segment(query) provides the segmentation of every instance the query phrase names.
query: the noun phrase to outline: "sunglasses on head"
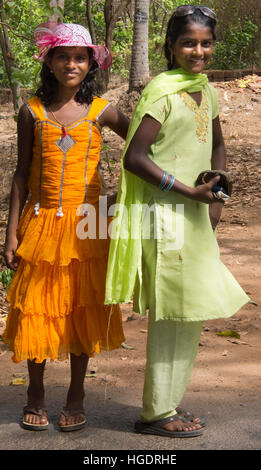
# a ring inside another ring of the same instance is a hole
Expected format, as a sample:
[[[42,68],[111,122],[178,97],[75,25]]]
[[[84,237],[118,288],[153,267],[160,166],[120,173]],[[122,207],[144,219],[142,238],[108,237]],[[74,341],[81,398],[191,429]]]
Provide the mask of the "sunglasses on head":
[[[174,12],[174,16],[179,17],[190,15],[194,13],[197,9],[204,15],[209,17],[213,19],[216,19],[216,13],[210,8],[206,6],[198,6],[188,5],[178,6],[177,8]]]

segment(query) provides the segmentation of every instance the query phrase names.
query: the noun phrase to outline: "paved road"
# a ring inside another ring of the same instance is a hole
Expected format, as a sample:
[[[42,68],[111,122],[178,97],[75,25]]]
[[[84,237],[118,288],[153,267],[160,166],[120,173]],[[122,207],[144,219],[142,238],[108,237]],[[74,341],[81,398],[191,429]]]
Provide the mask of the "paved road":
[[[24,402],[24,392],[17,392],[15,401],[10,402],[10,386],[1,386],[0,391],[0,450],[81,450],[85,451],[102,450],[137,450],[141,451],[164,450],[261,450],[261,401],[257,393],[248,397],[246,402],[242,404],[242,398],[236,393],[227,393],[226,401],[220,391],[213,391],[210,397],[208,392],[196,393],[192,391],[187,392],[183,404],[189,404],[191,409],[197,409],[200,415],[205,415],[207,419],[207,426],[202,436],[191,439],[173,439],[140,435],[133,432],[133,422],[139,418],[140,408],[140,390],[119,389],[109,386],[106,393],[107,397],[106,402],[104,385],[99,385],[96,390],[92,387],[88,394],[86,402],[86,407],[89,425],[86,429],[69,433],[60,433],[56,424],[61,401],[67,389],[62,384],[46,386],[46,396],[52,399],[52,403],[48,410],[50,424],[48,430],[42,432],[24,431],[19,424],[19,418]]]

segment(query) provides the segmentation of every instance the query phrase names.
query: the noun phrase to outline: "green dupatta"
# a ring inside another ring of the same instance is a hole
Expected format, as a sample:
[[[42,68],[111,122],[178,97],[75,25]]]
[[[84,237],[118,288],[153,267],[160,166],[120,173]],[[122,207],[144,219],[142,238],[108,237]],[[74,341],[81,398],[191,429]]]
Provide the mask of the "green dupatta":
[[[117,204],[115,213],[111,228],[111,238],[108,262],[106,283],[105,300],[105,304],[110,304],[131,302],[135,286],[137,276],[141,277],[141,258],[142,250],[141,243],[142,209],[144,189],[146,184],[145,181],[124,169],[124,156],[133,137],[141,122],[143,117],[150,108],[152,104],[164,96],[185,90],[191,93],[201,91],[204,85],[208,84],[208,77],[204,74],[189,74],[180,68],[174,70],[163,72],[153,79],[144,89],[137,104],[132,118],[130,124],[121,162],[122,168],[117,199]]]

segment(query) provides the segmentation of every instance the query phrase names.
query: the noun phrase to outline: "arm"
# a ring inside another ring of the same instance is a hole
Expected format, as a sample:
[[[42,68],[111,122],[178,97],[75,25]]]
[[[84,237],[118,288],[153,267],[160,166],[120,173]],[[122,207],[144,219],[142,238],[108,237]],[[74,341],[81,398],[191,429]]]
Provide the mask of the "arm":
[[[104,112],[99,119],[99,122],[102,127],[107,126],[113,131],[125,140],[127,135],[129,124],[129,119],[120,111],[111,104]],[[116,203],[117,193],[107,196],[107,208]]]
[[[117,134],[125,140],[127,135],[129,124],[129,119],[122,112],[112,105],[111,105],[106,108],[106,109],[102,114],[99,119],[99,122],[102,127],[106,126],[108,127]]]
[[[157,120],[147,115],[143,119],[132,140],[125,155],[124,168],[150,183],[159,186],[163,176],[163,170],[159,167],[147,156],[150,148],[154,142],[161,127],[161,125]],[[206,203],[212,203],[215,199],[211,190],[213,186],[219,179],[219,177],[214,177],[209,183],[198,186],[195,188],[187,186],[175,179],[175,183],[171,190],[181,194],[191,199],[197,200]]]
[[[212,155],[211,166],[213,170],[217,169],[218,170],[226,170],[226,155],[224,142],[220,122],[218,115],[213,121],[212,127],[213,133],[213,148]],[[214,231],[220,219],[224,203],[222,201],[218,201],[213,203],[209,208],[209,213],[212,226]]]
[[[33,135],[33,119],[30,112],[24,104],[19,111],[18,120],[18,160],[16,169],[13,178],[10,199],[9,215],[7,227],[4,254],[7,265],[12,269],[16,269],[18,265],[18,261],[15,255],[18,243],[16,234],[18,223],[28,195],[27,183],[32,155]]]

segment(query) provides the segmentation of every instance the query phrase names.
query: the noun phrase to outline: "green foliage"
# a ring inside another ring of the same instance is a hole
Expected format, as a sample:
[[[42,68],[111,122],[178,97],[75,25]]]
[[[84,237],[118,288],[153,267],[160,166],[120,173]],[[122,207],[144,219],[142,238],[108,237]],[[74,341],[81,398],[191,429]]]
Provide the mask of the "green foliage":
[[[13,81],[23,87],[36,88],[41,64],[33,59],[33,55],[37,52],[33,42],[33,32],[36,26],[45,21],[55,12],[62,21],[80,23],[86,25],[86,0],[65,0],[64,12],[60,9],[54,9],[49,6],[50,0],[4,0],[4,15],[6,23],[10,26],[8,32],[10,39],[12,53],[15,59],[15,66],[12,70]],[[253,9],[249,9],[246,0],[235,0],[232,11],[230,0],[208,0],[207,4],[216,10],[218,15],[218,40],[215,47],[213,59],[209,67],[221,69],[245,68],[261,62],[261,54],[258,47],[258,40],[260,43],[260,33],[258,33],[258,15],[253,14]],[[165,69],[166,65],[163,48],[167,23],[169,18],[176,7],[182,4],[198,4],[198,0],[156,0],[150,2],[149,43],[149,57],[151,74],[155,74]],[[112,46],[113,62],[111,71],[128,79],[131,60],[133,29],[133,21],[127,14],[119,19],[115,27]],[[105,40],[104,0],[92,1],[92,16],[98,44],[103,44]],[[0,54],[0,87],[9,86],[2,57]],[[255,0],[247,0],[251,3]]]
[[[0,272],[0,281],[7,292],[10,286],[15,272],[10,269],[3,270],[5,271]]]
[[[236,69],[247,68],[248,66],[257,64],[260,57],[258,53],[252,47],[258,28],[250,19],[244,23],[242,28],[240,24],[230,27],[225,33],[225,38],[217,43],[215,47],[210,67],[217,69]]]
[[[19,84],[23,87],[35,87],[37,75],[41,65],[32,58],[36,50],[33,40],[33,32],[37,25],[47,20],[50,15],[55,11],[49,7],[49,0],[20,0],[17,2],[4,0],[4,15],[6,22],[10,27],[8,30],[11,46],[12,53],[15,59],[16,66],[12,70],[12,78],[14,83]],[[8,82],[3,61],[2,54],[0,60],[0,82],[1,86],[8,86]],[[58,8],[56,13],[61,16],[61,12]]]

